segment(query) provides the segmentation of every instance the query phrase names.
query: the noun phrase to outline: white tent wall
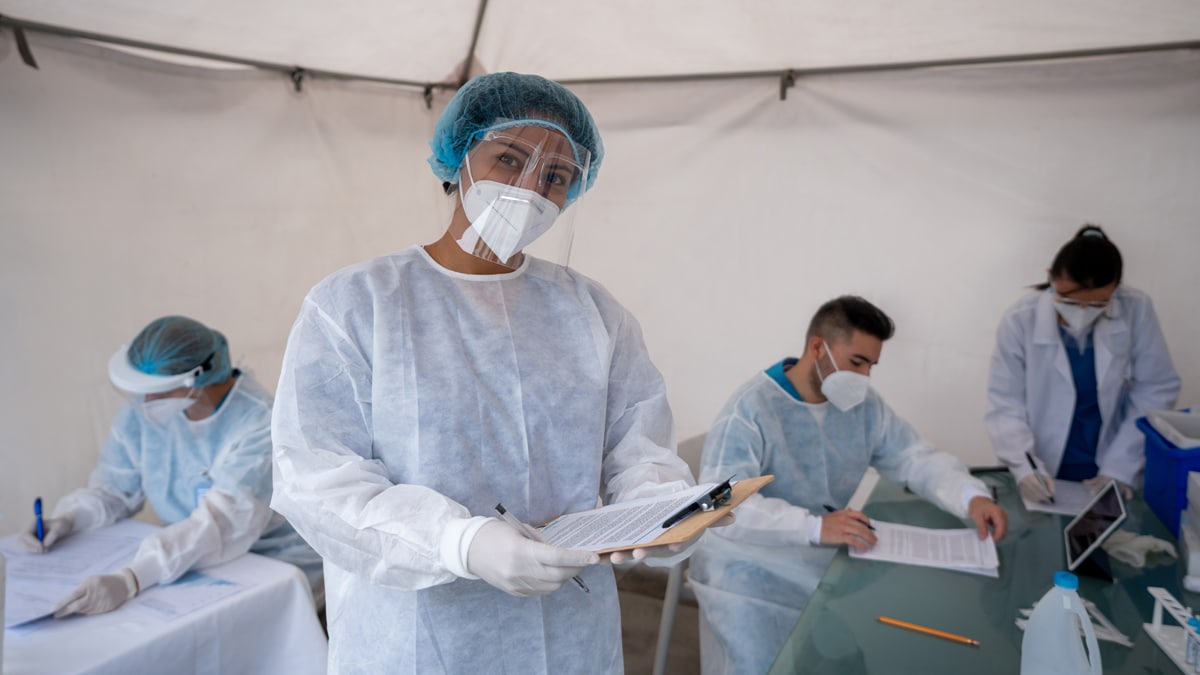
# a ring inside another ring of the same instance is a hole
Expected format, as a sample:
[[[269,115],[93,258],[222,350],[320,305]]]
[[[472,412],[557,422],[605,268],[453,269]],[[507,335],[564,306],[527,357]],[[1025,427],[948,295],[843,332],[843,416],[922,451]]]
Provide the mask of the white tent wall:
[[[999,316],[1032,284],[1042,281],[1056,251],[1085,221],[1103,224],[1126,257],[1126,282],[1154,296],[1176,366],[1185,381],[1183,402],[1197,401],[1200,368],[1200,318],[1194,308],[1200,275],[1194,262],[1200,241],[1200,109],[1200,54],[1170,53],[1064,62],[848,75],[801,80],[782,103],[772,83],[735,82],[578,88],[600,120],[609,152],[597,187],[581,206],[572,265],[603,280],[639,316],[656,361],[666,375],[682,438],[705,430],[735,387],[777,360],[801,351],[808,320],[821,302],[841,293],[863,294],[891,314],[899,327],[872,379],[891,404],[934,442],[974,465],[996,462],[982,427],[988,366]]]
[[[437,236],[440,229],[427,215],[443,209],[441,192],[423,161],[435,117],[418,91],[313,80],[298,94],[285,78],[256,71],[220,71],[162,63],[66,39],[30,37],[40,68],[36,71],[21,64],[8,31],[0,31],[0,217],[6,241],[0,249],[0,281],[5,325],[0,350],[13,356],[0,362],[0,461],[4,476],[0,499],[0,532],[25,526],[35,495],[53,502],[71,489],[85,484],[120,400],[109,385],[105,365],[112,352],[156,316],[178,313],[192,316],[226,333],[234,360],[251,369],[269,390],[275,388],[286,337],[305,293],[318,280],[344,265]]]
[[[801,80],[780,102],[777,82],[760,80],[576,87],[602,126],[607,152],[597,187],[579,203],[572,265],[606,284],[640,319],[649,347],[669,386],[680,438],[703,432],[732,391],[755,372],[800,349],[807,320],[820,302],[843,292],[863,294],[890,312],[899,325],[873,381],[894,407],[940,446],[977,465],[995,462],[981,426],[987,365],[998,318],[1028,284],[1040,281],[1055,251],[1085,220],[1104,224],[1126,257],[1126,281],[1153,295],[1190,403],[1198,402],[1200,318],[1194,308],[1200,233],[1200,55],[1174,52],[1083,61],[832,76]],[[287,333],[304,293],[314,282],[342,265],[432,239],[445,221],[445,203],[424,162],[430,130],[445,97],[427,111],[419,91],[312,80],[297,94],[283,77],[250,71],[216,72],[160,64],[65,40],[30,36],[41,70],[21,65],[10,35],[0,30],[0,175],[0,218],[9,242],[0,252],[5,324],[0,365],[0,463],[4,468],[0,533],[24,526],[33,496],[56,499],[87,480],[116,404],[103,367],[113,349],[153,317],[168,313],[189,314],[227,333],[235,355],[270,388],[276,380]]]

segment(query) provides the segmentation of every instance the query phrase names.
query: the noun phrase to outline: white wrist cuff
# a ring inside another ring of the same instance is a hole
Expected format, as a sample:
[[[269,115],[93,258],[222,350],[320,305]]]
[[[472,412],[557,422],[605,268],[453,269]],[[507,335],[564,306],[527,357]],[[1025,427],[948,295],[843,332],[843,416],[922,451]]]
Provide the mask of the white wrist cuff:
[[[459,577],[469,579],[480,579],[477,575],[472,574],[467,567],[468,553],[472,542],[481,527],[494,519],[480,516],[470,518],[453,520],[448,523],[442,535],[439,552],[442,563],[450,572]]]
[[[133,598],[138,594],[140,590],[138,582],[134,572],[129,567],[120,569],[119,574],[125,582],[129,598]]]
[[[136,556],[127,568],[134,577],[135,582],[138,586],[139,590],[143,590],[160,582],[161,567],[153,560],[152,556]]]
[[[809,514],[807,522],[807,530],[808,542],[812,545],[819,545],[821,540],[822,526],[822,517]]]
[[[973,483],[968,483],[962,487],[961,502],[963,512],[968,514],[970,501],[976,497],[983,497],[990,501],[994,501],[992,495],[986,488]]]

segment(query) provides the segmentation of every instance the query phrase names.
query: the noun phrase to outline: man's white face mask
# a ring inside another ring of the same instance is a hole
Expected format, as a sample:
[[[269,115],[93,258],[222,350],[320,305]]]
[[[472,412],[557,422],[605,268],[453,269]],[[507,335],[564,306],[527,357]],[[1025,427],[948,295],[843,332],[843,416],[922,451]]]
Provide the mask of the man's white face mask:
[[[816,369],[818,377],[821,381],[821,393],[836,407],[843,412],[847,412],[863,402],[867,395],[870,386],[869,377],[855,372],[839,370],[827,343],[823,342],[827,354],[835,372],[827,377],[822,376],[818,362]]]
[[[461,196],[464,212],[472,225],[457,242],[465,252],[474,254],[478,240],[482,240],[500,261],[507,261],[550,229],[561,211],[552,201],[533,191],[488,180],[481,180],[472,184]]]

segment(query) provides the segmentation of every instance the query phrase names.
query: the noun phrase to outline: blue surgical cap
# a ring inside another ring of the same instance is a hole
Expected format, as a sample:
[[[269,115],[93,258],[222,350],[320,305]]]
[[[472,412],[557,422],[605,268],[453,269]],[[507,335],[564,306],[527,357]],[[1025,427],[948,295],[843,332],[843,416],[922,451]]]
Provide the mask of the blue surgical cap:
[[[135,338],[127,350],[130,365],[142,372],[153,375],[175,375],[186,372],[204,364],[206,369],[197,379],[193,386],[199,387],[224,381],[232,375],[227,341],[223,335],[190,318],[182,316],[167,316],[155,320],[146,326]]]
[[[603,157],[603,146],[593,118],[578,97],[561,85],[536,75],[503,72],[477,76],[465,84],[450,101],[437,122],[430,145],[433,151],[428,161],[437,177],[445,182],[457,183],[459,170],[471,145],[489,131],[520,126],[540,126],[559,131],[578,147],[586,149],[590,155],[590,164],[585,191],[593,185]]]

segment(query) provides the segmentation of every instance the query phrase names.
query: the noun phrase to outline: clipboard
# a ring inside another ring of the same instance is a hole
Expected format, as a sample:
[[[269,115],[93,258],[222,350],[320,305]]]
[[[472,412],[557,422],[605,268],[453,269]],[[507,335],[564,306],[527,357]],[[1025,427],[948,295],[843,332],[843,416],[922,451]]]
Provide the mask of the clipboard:
[[[732,484],[729,498],[712,510],[704,510],[696,511],[668,529],[651,542],[626,546],[603,549],[595,552],[602,554],[669,544],[683,542],[691,539],[733,510],[746,499],[774,479],[772,474],[740,480]]]

